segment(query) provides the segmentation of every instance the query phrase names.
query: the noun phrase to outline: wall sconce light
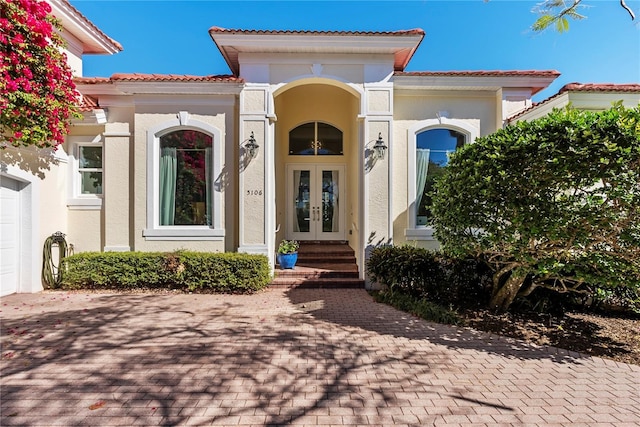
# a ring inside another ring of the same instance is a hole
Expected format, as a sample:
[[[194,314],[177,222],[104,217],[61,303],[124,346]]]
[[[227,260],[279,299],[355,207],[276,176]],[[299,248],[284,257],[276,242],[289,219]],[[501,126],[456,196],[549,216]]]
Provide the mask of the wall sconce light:
[[[259,146],[256,141],[254,136],[254,132],[252,131],[249,138],[248,142],[245,144],[245,148],[251,158],[255,158],[257,155],[257,151],[258,153]]]
[[[381,160],[385,158],[385,154],[388,147],[385,144],[382,138],[381,134],[380,132],[378,138],[373,147],[374,153],[376,158]]]

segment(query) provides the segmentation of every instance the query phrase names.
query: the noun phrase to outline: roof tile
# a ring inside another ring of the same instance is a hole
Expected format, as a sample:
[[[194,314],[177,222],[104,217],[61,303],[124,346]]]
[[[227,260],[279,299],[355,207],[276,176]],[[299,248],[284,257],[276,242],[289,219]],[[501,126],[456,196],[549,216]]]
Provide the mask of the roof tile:
[[[97,99],[89,96],[87,95],[81,94],[78,106],[79,111],[83,112],[87,112],[100,108],[99,104]]]
[[[582,84],[580,83],[570,83],[563,86],[558,93],[561,93],[569,91],[590,92],[640,92],[640,84],[635,83],[625,84],[599,83]]]
[[[562,94],[566,92],[621,92],[640,93],[640,84],[633,83],[631,84],[594,83],[584,84],[574,82],[566,84],[555,94],[539,102],[533,103],[532,106],[508,118],[507,122],[512,122],[530,111],[558,97]]]
[[[400,76],[436,77],[445,77],[449,76],[454,77],[496,77],[519,76],[534,76],[547,77],[560,76],[561,73],[555,70],[472,70],[470,71],[427,71],[405,72],[397,72],[393,75]]]
[[[112,83],[117,81],[142,82],[228,82],[232,83],[237,82],[243,82],[243,79],[230,75],[215,75],[201,76],[189,75],[167,74],[154,74],[132,73],[117,73],[108,78],[104,77],[78,77],[73,80],[79,84],[99,84]]]
[[[343,35],[347,36],[358,35],[396,35],[400,36],[411,35],[425,35],[425,31],[419,28],[410,29],[408,30],[386,31],[346,31],[328,30],[324,31],[312,30],[264,30],[230,29],[214,26],[209,29],[209,33],[225,33],[246,34],[297,35]]]

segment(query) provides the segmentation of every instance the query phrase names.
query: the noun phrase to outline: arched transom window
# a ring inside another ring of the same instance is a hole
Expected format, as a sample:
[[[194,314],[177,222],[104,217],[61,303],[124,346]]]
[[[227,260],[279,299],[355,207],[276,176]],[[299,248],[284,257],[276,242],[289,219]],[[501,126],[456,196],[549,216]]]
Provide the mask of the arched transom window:
[[[343,132],[335,127],[329,124],[321,122],[310,122],[298,126],[289,132],[289,155],[343,155]]]

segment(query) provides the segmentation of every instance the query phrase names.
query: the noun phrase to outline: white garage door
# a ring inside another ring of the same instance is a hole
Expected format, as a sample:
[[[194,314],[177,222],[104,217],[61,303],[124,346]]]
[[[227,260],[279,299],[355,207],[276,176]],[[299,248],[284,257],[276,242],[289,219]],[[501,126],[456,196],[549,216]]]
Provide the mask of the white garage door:
[[[0,296],[6,295],[17,292],[19,280],[19,266],[20,242],[19,238],[20,210],[20,194],[19,189],[22,185],[17,181],[3,176],[0,179]]]

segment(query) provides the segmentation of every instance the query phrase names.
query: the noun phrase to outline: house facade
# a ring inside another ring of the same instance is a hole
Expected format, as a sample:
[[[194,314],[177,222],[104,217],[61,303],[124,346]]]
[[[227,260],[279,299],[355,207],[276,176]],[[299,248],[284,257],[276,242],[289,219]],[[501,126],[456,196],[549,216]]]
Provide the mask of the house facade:
[[[217,252],[232,251],[265,254],[275,266],[275,250],[281,239],[346,242],[354,250],[362,279],[368,250],[381,243],[409,243],[434,249],[438,245],[428,224],[428,190],[433,179],[446,164],[448,153],[504,126],[511,117],[534,112],[531,98],[560,75],[556,70],[497,71],[409,72],[404,70],[426,34],[419,29],[390,32],[351,32],[234,30],[214,27],[208,33],[229,66],[230,74],[213,76],[118,74],[102,78],[77,76],[76,84],[83,97],[83,119],[75,122],[65,144],[53,152],[6,149],[2,154],[3,210],[15,212],[13,225],[18,231],[10,244],[4,244],[18,258],[10,261],[3,256],[3,272],[12,269],[16,274],[3,276],[2,294],[42,290],[40,277],[43,240],[56,231],[63,232],[76,251],[170,251],[181,249]],[[67,35],[77,40],[78,62],[83,53],[115,53],[122,47],[98,30],[64,0],[50,2],[76,18],[64,21]],[[104,45],[89,51],[90,35]]]

